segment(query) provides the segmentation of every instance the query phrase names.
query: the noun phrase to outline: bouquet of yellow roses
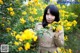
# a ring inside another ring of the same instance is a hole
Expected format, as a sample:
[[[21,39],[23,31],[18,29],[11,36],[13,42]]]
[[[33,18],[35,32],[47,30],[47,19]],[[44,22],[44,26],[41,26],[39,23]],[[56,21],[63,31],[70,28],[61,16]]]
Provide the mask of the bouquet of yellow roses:
[[[58,31],[62,30],[63,26],[63,24],[60,20],[59,22],[54,21],[53,23],[49,24],[47,24],[49,25],[45,27],[48,28],[52,27],[53,32],[54,31]]]

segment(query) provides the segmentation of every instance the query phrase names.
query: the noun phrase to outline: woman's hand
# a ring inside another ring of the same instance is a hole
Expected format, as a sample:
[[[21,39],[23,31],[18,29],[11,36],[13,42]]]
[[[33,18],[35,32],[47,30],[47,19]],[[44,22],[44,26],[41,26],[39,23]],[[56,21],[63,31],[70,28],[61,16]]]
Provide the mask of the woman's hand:
[[[55,38],[59,38],[59,36],[61,32],[61,29],[60,31],[56,31],[54,36]]]

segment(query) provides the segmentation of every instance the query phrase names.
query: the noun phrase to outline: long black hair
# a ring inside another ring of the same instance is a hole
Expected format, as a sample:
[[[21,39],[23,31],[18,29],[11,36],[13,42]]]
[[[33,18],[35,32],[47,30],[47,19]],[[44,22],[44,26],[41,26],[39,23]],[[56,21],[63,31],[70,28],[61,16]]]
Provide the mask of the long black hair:
[[[55,16],[55,20],[54,21],[58,22],[60,20],[59,16],[59,12],[58,8],[54,5],[50,5],[46,7],[44,11],[44,13],[42,23],[43,28],[44,27],[48,25],[48,23],[46,19],[46,15],[49,8],[50,10],[50,14],[54,15]]]

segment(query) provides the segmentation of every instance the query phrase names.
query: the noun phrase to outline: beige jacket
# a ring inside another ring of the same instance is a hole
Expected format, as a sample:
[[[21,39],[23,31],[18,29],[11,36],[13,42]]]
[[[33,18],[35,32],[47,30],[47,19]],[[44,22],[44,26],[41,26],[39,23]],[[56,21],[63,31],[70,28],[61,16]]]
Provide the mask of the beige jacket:
[[[56,50],[58,46],[59,47],[60,47],[64,45],[64,30],[60,31],[59,38],[53,36],[56,34],[56,33],[51,30],[51,27],[50,29],[43,32],[43,36],[42,37],[38,36],[39,42],[39,46],[46,48],[47,50]],[[37,23],[35,26],[35,30],[41,30],[39,29],[43,28],[42,23]],[[48,47],[49,49],[47,49]],[[52,49],[50,49],[50,48],[51,48]]]

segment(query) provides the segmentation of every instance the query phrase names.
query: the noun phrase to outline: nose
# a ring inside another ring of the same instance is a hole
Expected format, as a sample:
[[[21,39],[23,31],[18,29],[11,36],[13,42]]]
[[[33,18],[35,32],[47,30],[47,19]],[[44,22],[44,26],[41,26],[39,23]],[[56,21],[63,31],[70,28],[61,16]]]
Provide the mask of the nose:
[[[50,14],[48,18],[50,19],[51,15],[50,17]]]

